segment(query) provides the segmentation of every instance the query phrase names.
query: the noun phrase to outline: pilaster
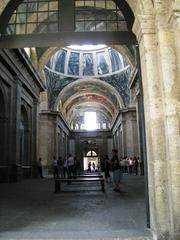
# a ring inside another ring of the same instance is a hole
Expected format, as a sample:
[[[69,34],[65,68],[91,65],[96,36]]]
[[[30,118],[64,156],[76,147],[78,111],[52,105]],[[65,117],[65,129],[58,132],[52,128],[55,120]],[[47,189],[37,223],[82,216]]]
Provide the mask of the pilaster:
[[[163,91],[164,97],[165,107],[166,141],[167,169],[168,167],[168,183],[170,203],[171,224],[171,234],[173,240],[179,239],[180,233],[180,192],[180,83],[179,79],[180,73],[180,46],[179,42],[180,36],[180,3],[178,12],[177,6],[174,2],[170,16],[168,25],[164,25],[162,24],[158,26],[158,35],[159,51],[160,55],[159,59],[161,67],[161,83],[163,87]]]
[[[142,76],[142,81],[144,96],[145,121],[146,131],[147,151],[147,155],[149,191],[150,213],[151,227],[154,233],[154,238],[157,239],[170,240],[171,225],[169,207],[168,182],[167,171],[166,152],[165,129],[164,120],[165,122],[164,113],[164,105],[159,67],[158,56],[158,42],[155,24],[155,17],[152,15],[139,15],[136,19],[133,29],[137,37],[139,44],[141,62]]]
[[[40,93],[40,109],[41,111],[46,110],[48,110],[48,99],[47,90],[45,91]]]

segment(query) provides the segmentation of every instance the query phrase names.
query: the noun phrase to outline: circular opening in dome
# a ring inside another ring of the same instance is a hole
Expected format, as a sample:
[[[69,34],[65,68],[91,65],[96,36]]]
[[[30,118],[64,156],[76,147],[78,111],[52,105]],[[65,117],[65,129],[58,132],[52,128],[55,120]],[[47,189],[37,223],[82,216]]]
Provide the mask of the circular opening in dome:
[[[99,44],[97,45],[74,45],[66,46],[69,48],[73,50],[97,50],[107,47],[107,46],[103,44]]]

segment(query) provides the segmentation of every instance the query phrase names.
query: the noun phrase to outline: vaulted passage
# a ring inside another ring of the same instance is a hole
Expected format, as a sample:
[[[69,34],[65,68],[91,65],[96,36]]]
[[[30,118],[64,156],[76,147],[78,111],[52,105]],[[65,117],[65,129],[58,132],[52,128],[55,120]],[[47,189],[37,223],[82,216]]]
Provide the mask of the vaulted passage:
[[[133,0],[10,0],[0,1],[0,153],[0,190],[2,195],[0,203],[3,208],[0,224],[3,239],[127,239],[179,240],[180,232],[180,181],[179,177],[180,167],[180,112],[179,61],[180,57],[179,40],[179,0]]]

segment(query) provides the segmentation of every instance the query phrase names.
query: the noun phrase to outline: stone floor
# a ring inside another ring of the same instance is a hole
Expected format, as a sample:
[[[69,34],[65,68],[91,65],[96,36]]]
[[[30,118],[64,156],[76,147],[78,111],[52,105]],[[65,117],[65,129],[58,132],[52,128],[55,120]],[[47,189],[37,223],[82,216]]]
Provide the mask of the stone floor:
[[[149,230],[146,227],[145,199],[144,194],[144,176],[125,175],[123,182],[121,192],[114,192],[112,183],[106,184],[106,193],[101,192],[100,186],[96,183],[73,183],[70,185],[63,183],[62,188],[62,192],[57,194],[53,192],[54,189],[53,180],[49,178],[41,179],[25,180],[21,182],[8,184],[0,184],[0,190],[1,194],[0,201],[0,238],[5,240],[28,239],[127,239],[140,240],[151,239]]]

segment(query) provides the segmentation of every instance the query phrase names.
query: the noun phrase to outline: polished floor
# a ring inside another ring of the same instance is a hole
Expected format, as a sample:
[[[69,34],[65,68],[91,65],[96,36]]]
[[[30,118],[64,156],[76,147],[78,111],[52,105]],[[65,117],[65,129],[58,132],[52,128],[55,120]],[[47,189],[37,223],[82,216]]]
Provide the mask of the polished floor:
[[[1,194],[0,201],[0,239],[25,239],[114,239],[127,239],[140,240],[150,239],[150,233],[146,226],[145,196],[144,189],[144,176],[124,175],[123,182],[120,192],[113,192],[113,183],[107,183],[105,187],[106,189],[105,193],[101,192],[100,186],[96,183],[73,183],[70,185],[63,183],[61,193],[55,194],[53,180],[48,177],[44,179],[25,180],[17,183],[4,184],[0,184],[0,190]]]

